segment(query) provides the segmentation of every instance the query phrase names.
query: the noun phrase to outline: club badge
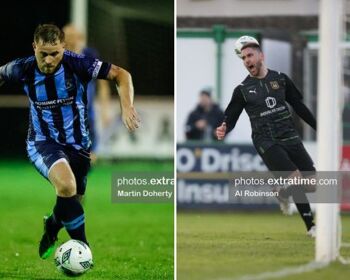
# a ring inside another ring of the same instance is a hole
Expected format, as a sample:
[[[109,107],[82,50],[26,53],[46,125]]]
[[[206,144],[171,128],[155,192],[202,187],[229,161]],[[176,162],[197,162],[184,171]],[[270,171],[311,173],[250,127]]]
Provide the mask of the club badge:
[[[277,81],[270,81],[271,88],[275,90],[279,89],[279,85]]]

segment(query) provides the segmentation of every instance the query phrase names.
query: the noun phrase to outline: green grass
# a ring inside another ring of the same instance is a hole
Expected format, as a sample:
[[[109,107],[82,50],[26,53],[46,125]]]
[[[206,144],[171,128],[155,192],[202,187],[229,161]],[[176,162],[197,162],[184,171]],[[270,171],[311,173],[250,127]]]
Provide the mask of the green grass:
[[[235,279],[247,275],[257,274],[279,270],[288,267],[293,267],[306,264],[314,259],[314,240],[306,236],[306,232],[302,221],[298,215],[286,217],[279,213],[214,213],[192,212],[180,212],[177,216],[177,280]],[[330,266],[321,270],[287,277],[282,279],[306,279],[310,280],[331,279],[350,279],[350,265],[346,266],[339,263],[335,263]],[[343,232],[343,241],[350,242],[350,215],[342,216]],[[345,256],[350,257],[350,248],[344,248],[340,251]]]
[[[86,216],[86,231],[93,254],[95,267],[78,279],[173,279],[173,205],[167,204],[112,204],[110,191],[111,173],[115,171],[169,171],[173,168],[172,163],[152,162],[122,162],[111,165],[105,164],[96,166],[89,176],[88,183],[87,196],[84,203]],[[67,277],[57,271],[53,263],[53,256],[46,260],[41,260],[38,255],[38,242],[42,234],[42,218],[44,214],[50,213],[55,201],[55,193],[51,186],[30,164],[23,161],[9,162],[0,161],[0,279],[66,279]],[[61,244],[70,238],[63,230],[58,237]]]

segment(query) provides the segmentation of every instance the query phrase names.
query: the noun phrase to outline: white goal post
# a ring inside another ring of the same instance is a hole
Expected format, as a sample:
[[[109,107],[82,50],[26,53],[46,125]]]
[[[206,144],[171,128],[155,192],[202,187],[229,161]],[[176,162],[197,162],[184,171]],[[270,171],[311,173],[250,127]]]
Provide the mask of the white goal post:
[[[318,112],[317,116],[318,124],[317,132],[318,150],[318,162],[317,166],[319,171],[338,171],[340,165],[342,141],[342,97],[341,93],[342,87],[342,58],[340,44],[343,39],[344,9],[344,0],[320,0],[319,28],[320,44],[318,70]],[[335,260],[339,255],[340,240],[339,239],[339,204],[333,203],[318,203],[316,209],[316,244],[315,253],[316,262],[328,263]]]

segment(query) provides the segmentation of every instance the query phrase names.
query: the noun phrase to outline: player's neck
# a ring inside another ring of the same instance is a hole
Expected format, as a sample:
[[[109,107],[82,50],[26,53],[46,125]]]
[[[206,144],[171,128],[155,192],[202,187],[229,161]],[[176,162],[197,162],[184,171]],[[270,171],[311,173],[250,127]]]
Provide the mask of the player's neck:
[[[260,69],[259,73],[257,73],[259,74],[254,77],[260,79],[261,79],[265,78],[268,73],[268,70],[266,66],[264,64]]]

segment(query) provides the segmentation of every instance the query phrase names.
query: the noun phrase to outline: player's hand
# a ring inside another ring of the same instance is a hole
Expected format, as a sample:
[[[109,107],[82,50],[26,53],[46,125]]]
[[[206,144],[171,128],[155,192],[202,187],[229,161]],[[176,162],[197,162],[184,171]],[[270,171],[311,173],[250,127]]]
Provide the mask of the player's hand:
[[[131,132],[132,132],[139,127],[140,121],[140,120],[136,111],[134,107],[132,105],[131,107],[122,109],[122,119],[123,123],[130,133]]]
[[[223,140],[226,134],[226,122],[224,122],[220,125],[222,126],[217,127],[216,130],[216,136],[218,140]]]

